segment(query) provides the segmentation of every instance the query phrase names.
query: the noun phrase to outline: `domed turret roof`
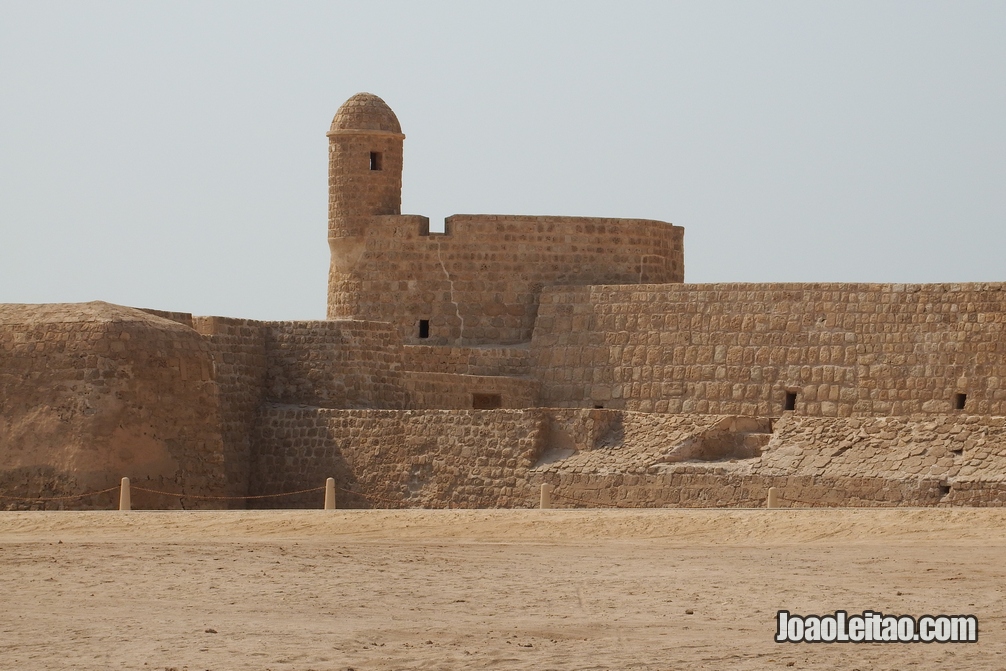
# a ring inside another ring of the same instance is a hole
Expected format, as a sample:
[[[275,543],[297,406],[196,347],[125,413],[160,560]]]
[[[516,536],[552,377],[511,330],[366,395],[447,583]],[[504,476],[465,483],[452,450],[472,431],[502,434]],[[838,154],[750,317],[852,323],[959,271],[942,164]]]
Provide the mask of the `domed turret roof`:
[[[395,114],[387,104],[378,96],[368,93],[358,93],[346,101],[337,111],[334,118],[329,133],[335,133],[342,131],[372,131],[401,134],[400,124]]]

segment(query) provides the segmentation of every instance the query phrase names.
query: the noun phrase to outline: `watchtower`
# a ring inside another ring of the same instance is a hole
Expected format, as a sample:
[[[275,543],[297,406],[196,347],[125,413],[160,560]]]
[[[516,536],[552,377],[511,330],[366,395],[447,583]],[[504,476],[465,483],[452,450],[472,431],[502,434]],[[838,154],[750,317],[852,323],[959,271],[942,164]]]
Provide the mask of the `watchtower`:
[[[360,293],[359,280],[352,272],[366,248],[366,237],[376,215],[400,215],[404,137],[397,116],[380,97],[369,93],[358,93],[347,100],[337,111],[327,134],[329,141],[329,221],[328,236],[331,253],[328,294],[328,319],[356,317],[357,307],[348,303]]]

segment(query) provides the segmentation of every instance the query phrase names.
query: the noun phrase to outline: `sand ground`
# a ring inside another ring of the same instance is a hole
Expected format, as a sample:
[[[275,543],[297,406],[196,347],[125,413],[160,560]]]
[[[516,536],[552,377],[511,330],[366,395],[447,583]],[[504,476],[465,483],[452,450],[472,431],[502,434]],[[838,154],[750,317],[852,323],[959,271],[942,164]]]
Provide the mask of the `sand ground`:
[[[699,510],[115,512],[0,513],[0,669],[316,670],[339,669],[1005,669],[1006,511],[985,509],[827,510]],[[873,610],[910,615],[975,613],[980,620],[978,644],[774,644],[775,612],[781,608],[800,613]]]

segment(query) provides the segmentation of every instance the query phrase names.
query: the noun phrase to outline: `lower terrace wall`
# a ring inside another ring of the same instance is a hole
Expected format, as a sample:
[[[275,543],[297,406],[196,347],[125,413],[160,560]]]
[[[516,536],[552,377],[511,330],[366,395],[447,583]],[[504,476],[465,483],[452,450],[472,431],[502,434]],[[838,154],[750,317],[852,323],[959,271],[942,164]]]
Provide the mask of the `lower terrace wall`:
[[[351,508],[424,507],[529,507],[532,501],[529,471],[543,449],[542,415],[541,411],[453,411],[419,410],[415,411],[337,410],[270,405],[263,411],[260,442],[251,485],[255,494],[273,494],[317,487],[328,477],[336,478],[338,506]],[[320,494],[316,492],[302,496],[262,500],[257,504],[268,507],[319,507]]]
[[[897,285],[863,284],[668,284],[629,286],[549,287],[543,292],[532,344],[534,366],[542,378],[542,405],[566,407],[602,406],[649,412],[731,414],[778,417],[784,410],[788,392],[798,413],[818,416],[901,415],[952,412],[958,394],[966,394],[965,413],[1006,415],[1006,284]]]
[[[252,485],[254,493],[271,494],[322,486],[327,476],[337,479],[339,507],[536,507],[541,482],[555,484],[554,500],[558,507],[763,507],[769,487],[779,487],[783,507],[1006,505],[1006,419],[1001,417],[949,416],[902,418],[820,418],[786,415],[776,423],[744,417],[696,415],[675,416],[605,410],[401,411],[337,410],[271,405],[264,413]],[[281,507],[319,507],[319,492],[263,502]]]

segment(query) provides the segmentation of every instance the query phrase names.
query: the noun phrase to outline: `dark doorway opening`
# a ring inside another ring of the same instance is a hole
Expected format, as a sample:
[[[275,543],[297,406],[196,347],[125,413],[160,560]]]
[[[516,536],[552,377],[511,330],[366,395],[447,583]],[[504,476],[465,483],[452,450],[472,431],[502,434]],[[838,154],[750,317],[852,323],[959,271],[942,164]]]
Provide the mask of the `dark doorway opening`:
[[[794,411],[795,409],[797,394],[796,392],[786,392],[784,404],[784,411]]]
[[[429,320],[419,320],[419,338],[426,339],[430,337],[430,324]]]
[[[498,409],[502,407],[502,401],[501,394],[477,393],[472,393],[472,409]]]

